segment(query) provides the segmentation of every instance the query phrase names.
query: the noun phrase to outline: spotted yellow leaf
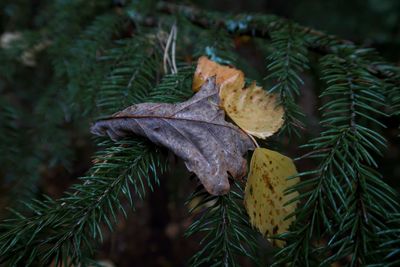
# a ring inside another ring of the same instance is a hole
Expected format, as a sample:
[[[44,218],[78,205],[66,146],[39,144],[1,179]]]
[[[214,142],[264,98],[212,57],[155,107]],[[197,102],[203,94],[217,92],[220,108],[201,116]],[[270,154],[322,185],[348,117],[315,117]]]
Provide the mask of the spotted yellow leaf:
[[[229,116],[237,125],[253,136],[264,139],[274,134],[279,129],[280,129],[284,121],[283,118],[284,111],[282,107],[277,105],[276,96],[272,94],[269,94],[254,83],[247,88],[239,89],[229,87],[225,87],[220,92],[220,96],[222,105]]]
[[[216,76],[216,82],[220,89],[219,93],[220,97],[220,104],[230,118],[241,128],[249,134],[263,139],[272,135],[281,127],[284,121],[283,119],[284,111],[282,107],[277,105],[277,100],[275,95],[266,92],[254,82],[248,88],[244,88],[245,83],[243,72],[234,68],[228,66],[224,66],[210,60],[206,57],[200,57],[198,63],[193,80],[193,90],[197,91],[207,78],[212,76]]]
[[[246,209],[249,215],[251,224],[257,228],[264,236],[268,237],[272,235],[283,233],[287,231],[291,223],[295,220],[294,216],[284,220],[286,216],[292,213],[296,209],[297,201],[284,206],[284,204],[299,195],[295,192],[285,195],[285,190],[289,187],[294,185],[299,182],[299,178],[286,179],[297,174],[295,166],[291,159],[274,151],[263,148],[257,148],[254,152],[251,160],[251,164],[245,191],[245,199],[244,201]],[[278,246],[283,246],[285,242],[274,239],[274,244]]]

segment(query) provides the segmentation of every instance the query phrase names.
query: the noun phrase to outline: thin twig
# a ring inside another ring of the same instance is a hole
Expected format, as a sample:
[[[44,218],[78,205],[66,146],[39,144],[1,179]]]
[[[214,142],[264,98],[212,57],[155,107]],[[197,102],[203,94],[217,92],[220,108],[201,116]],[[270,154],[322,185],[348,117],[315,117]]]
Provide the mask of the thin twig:
[[[177,27],[175,22],[172,28],[173,32],[172,50],[172,63],[173,73],[176,74],[178,73],[178,70],[176,64],[176,47],[177,31]]]
[[[165,46],[163,42],[162,37],[158,36],[157,38],[158,38],[159,43],[162,50],[165,51]],[[171,65],[170,59],[171,58],[167,57],[167,64],[170,65]],[[164,68],[164,72],[168,71],[167,70],[167,66],[165,63],[163,66]]]
[[[260,148],[260,147],[256,140],[252,135],[247,133],[248,132],[245,132],[252,141],[256,147],[256,148]]]
[[[164,51],[163,61],[164,67],[164,72],[167,73],[168,73],[167,64],[169,56],[169,52],[168,52],[172,43],[173,37],[173,30],[174,28],[172,27],[169,35],[167,41]],[[171,62],[171,60],[168,61]]]

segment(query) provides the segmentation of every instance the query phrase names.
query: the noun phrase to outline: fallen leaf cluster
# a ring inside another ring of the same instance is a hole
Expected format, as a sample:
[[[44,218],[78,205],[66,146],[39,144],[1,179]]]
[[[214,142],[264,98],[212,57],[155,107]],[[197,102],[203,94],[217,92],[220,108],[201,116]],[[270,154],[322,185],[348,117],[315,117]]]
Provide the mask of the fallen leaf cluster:
[[[298,178],[287,179],[291,176],[295,176],[297,172],[292,160],[274,151],[263,148],[254,148],[255,137],[264,139],[276,133],[284,122],[283,118],[284,112],[283,108],[277,104],[276,96],[268,93],[253,82],[250,86],[245,87],[244,73],[237,69],[214,62],[205,57],[200,57],[194,76],[192,85],[195,95],[185,102],[175,104],[157,103],[144,103],[131,106],[105,119],[97,121],[91,128],[92,133],[99,135],[107,135],[114,140],[134,134],[146,137],[156,144],[167,147],[184,161],[188,170],[194,172],[210,194],[219,195],[228,193],[230,188],[229,177],[240,180],[247,175],[247,165],[244,155],[250,150],[255,150],[252,157],[245,192],[245,205],[252,224],[266,237],[287,231],[295,217],[285,218],[295,210],[297,203],[285,204],[298,193],[285,194],[285,190],[298,182]],[[225,113],[229,116],[236,125],[225,120]],[[282,246],[283,242],[277,240],[276,245]]]

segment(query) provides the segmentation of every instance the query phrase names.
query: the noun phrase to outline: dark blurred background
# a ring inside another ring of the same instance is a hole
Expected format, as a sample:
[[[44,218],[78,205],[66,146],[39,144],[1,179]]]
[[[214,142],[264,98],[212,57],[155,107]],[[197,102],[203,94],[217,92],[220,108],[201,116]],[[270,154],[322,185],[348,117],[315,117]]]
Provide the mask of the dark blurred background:
[[[122,218],[114,234],[105,234],[105,242],[102,246],[98,257],[111,266],[183,266],[198,247],[198,239],[186,239],[183,235],[186,228],[192,221],[184,202],[195,183],[179,178],[189,176],[179,162],[172,157],[171,160],[176,170],[161,179],[165,182],[147,197],[147,201],[138,204],[138,208],[135,214],[130,216],[126,220]],[[265,13],[278,15],[294,20],[303,25],[351,40],[360,45],[376,48],[386,60],[395,64],[400,65],[400,0],[333,0],[329,1],[313,0],[292,1],[278,0],[265,1],[253,0],[203,0],[185,2],[205,9],[233,13]],[[76,135],[69,144],[71,161],[67,166],[61,162],[50,164],[42,164],[38,170],[39,182],[38,194],[45,193],[56,199],[90,167],[94,147],[88,135],[84,136]],[[18,31],[30,25],[41,1],[37,0],[15,1],[0,1],[0,35],[6,32]],[[379,169],[388,183],[399,190],[400,166],[398,160],[400,156],[400,144],[397,127],[400,120],[389,117],[385,123],[389,126],[384,134],[388,139],[388,149],[380,163]],[[315,105],[317,97],[312,88],[319,86],[318,82],[305,73],[304,93],[300,102],[309,119],[315,118]],[[237,48],[240,54],[248,60],[253,67],[265,68],[265,57],[252,51],[253,45],[240,43]],[[5,208],[12,200],[6,197],[10,186],[0,169],[0,218],[6,216]],[[303,141],[285,139],[279,141],[281,151],[293,157],[301,155],[297,145]],[[299,169],[306,169],[312,163],[304,162]],[[32,81],[27,81],[26,86],[29,87]],[[29,98],[25,103],[29,105]],[[27,163],[18,162],[22,165]],[[2,85],[0,80],[0,90]]]

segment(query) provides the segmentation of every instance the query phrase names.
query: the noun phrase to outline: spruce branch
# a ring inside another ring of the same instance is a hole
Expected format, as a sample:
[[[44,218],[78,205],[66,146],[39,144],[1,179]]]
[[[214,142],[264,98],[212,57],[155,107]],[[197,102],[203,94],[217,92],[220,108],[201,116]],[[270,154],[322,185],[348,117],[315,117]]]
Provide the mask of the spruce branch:
[[[114,113],[122,107],[137,103],[143,102],[148,96],[150,91],[156,84],[156,78],[158,71],[158,64],[160,56],[160,52],[155,44],[149,36],[139,36],[134,38],[117,42],[116,46],[106,51],[101,59],[101,65],[108,66],[108,72],[102,80],[99,87],[96,91],[93,91],[95,101],[97,107],[102,114],[107,114]]]
[[[267,67],[269,72],[268,76],[266,78],[275,82],[275,85],[268,91],[279,94],[280,103],[285,109],[284,121],[286,121],[281,131],[287,131],[290,135],[292,131],[299,136],[298,128],[303,128],[302,120],[304,115],[300,110],[296,103],[296,96],[300,95],[299,85],[303,84],[303,81],[299,75],[304,69],[308,68],[307,50],[304,43],[304,35],[295,32],[292,24],[288,24],[278,30],[271,32],[272,46],[274,50],[271,55],[267,59],[269,63]]]
[[[392,224],[391,229],[384,229],[378,233],[382,240],[386,241],[380,245],[378,252],[383,253],[384,257],[381,263],[383,264],[376,266],[396,266],[400,264],[400,251],[399,247],[400,239],[400,213],[393,213],[388,223]]]
[[[194,93],[191,89],[192,85],[192,80],[194,72],[194,66],[181,63],[177,63],[177,72],[165,75],[157,86],[151,90],[147,99],[148,101],[153,102],[157,102],[172,103],[181,102],[186,100]]]
[[[368,51],[346,47],[339,50],[337,55],[327,55],[321,59],[322,70],[322,78],[328,86],[320,96],[328,100],[322,107],[322,125],[324,129],[320,136],[312,140],[305,146],[319,152],[308,155],[321,161],[318,169],[298,174],[307,178],[294,188],[303,192],[298,196],[305,202],[295,213],[297,217],[296,225],[290,234],[283,236],[290,240],[288,246],[280,251],[277,255],[278,260],[276,264],[286,263],[293,266],[302,265],[309,265],[312,258],[322,266],[340,260],[349,259],[349,267],[380,262],[382,255],[378,251],[384,240],[379,237],[379,232],[383,229],[391,230],[391,225],[387,222],[392,214],[399,210],[398,194],[381,180],[381,176],[376,171],[375,154],[380,155],[386,141],[375,129],[382,126],[378,118],[386,115],[380,109],[385,105],[382,90],[382,82],[370,73],[367,69],[369,61],[365,59]],[[307,241],[311,239],[322,244],[311,247]]]
[[[196,203],[189,212],[198,213],[198,217],[189,227],[186,232],[186,236],[191,237],[199,233],[205,233],[200,242],[202,247],[197,253],[193,255],[190,261],[190,266],[239,266],[237,256],[245,256],[257,262],[255,251],[257,251],[257,233],[253,230],[249,224],[249,220],[242,204],[243,198],[243,190],[238,182],[235,181],[229,194],[221,196],[213,196],[207,193],[203,187],[198,187],[196,191],[189,197],[188,204],[192,202]]]
[[[199,57],[203,55],[207,55],[210,59],[216,62],[223,64],[233,64],[238,61],[238,57],[234,50],[234,46],[233,39],[224,31],[220,29],[212,29],[207,31],[203,30],[199,32],[198,40],[195,47],[194,56]]]
[[[400,77],[398,68],[380,59],[373,58],[373,51],[356,47],[353,43],[272,15],[228,15],[160,1],[155,11],[153,3],[133,4],[111,10],[110,0],[92,1],[56,1],[40,11],[35,19],[38,28],[27,32],[28,43],[36,44],[44,40],[52,44],[42,51],[43,56],[35,68],[33,92],[10,92],[19,105],[12,106],[6,97],[0,96],[0,158],[5,176],[16,181],[12,196],[23,191],[21,186],[33,188],[39,176],[37,169],[48,158],[64,158],[72,135],[65,131],[64,124],[73,124],[73,130],[81,128],[87,130],[87,115],[93,113],[108,114],[132,104],[149,101],[172,103],[189,99],[194,66],[174,62],[181,60],[188,61],[205,54],[215,61],[226,64],[235,64],[239,58],[233,40],[239,35],[270,42],[273,51],[269,59],[269,78],[277,85],[271,90],[279,94],[287,114],[285,119],[288,126],[299,125],[300,113],[295,102],[301,82],[301,73],[307,68],[309,51],[321,57],[322,79],[327,85],[321,95],[322,133],[303,147],[310,149],[300,159],[309,158],[318,163],[318,167],[299,173],[304,181],[290,189],[300,191],[298,198],[302,203],[295,213],[297,221],[289,233],[280,236],[288,245],[276,254],[276,265],[308,266],[329,265],[341,260],[349,265],[395,266],[399,264],[400,213],[398,193],[389,187],[378,172],[378,157],[385,150],[386,140],[381,134],[387,106],[393,115],[400,116]],[[91,266],[95,263],[90,258],[106,227],[112,229],[122,213],[127,215],[126,204],[120,199],[125,195],[131,208],[159,181],[154,174],[165,169],[166,165],[160,149],[137,137],[116,143],[101,141],[104,150],[97,153],[94,165],[79,185],[74,185],[63,198],[56,200],[49,199],[25,201],[26,208],[15,211],[14,218],[0,225],[0,264],[19,266],[58,264]],[[254,258],[257,247],[254,233],[243,210],[241,187],[235,182],[235,188],[228,196],[212,197],[199,188],[190,199],[201,200],[194,213],[201,211],[187,232],[191,236],[199,232],[204,233],[200,250],[192,258],[191,265],[237,265],[238,254]],[[23,46],[12,49],[0,49],[0,58],[6,63],[0,66],[2,81],[22,80],[19,59]],[[158,39],[160,28],[175,23],[176,27],[165,44]],[[37,83],[42,67],[48,76],[50,65],[52,60],[54,76]],[[162,76],[163,51],[172,73]],[[31,108],[18,108],[28,100],[35,98]],[[17,81],[11,88],[27,86]],[[17,170],[13,169],[20,160],[24,165]]]
[[[89,109],[94,106],[94,100],[103,77],[110,71],[110,67],[102,59],[107,51],[112,49],[110,46],[110,41],[113,36],[117,34],[127,17],[118,15],[114,13],[106,13],[106,14],[98,16],[86,27],[80,35],[79,39],[72,43],[68,50],[68,54],[61,62],[57,62],[62,58],[56,57],[56,64],[55,69],[60,79],[66,79],[68,88],[67,93],[63,96],[71,108],[73,113],[86,114],[93,111]],[[82,94],[82,88],[85,88],[85,94]],[[127,53],[127,58],[133,54]]]
[[[30,129],[25,125],[21,131],[21,126],[23,118],[26,113],[20,108],[14,107],[6,98],[0,97],[0,167],[0,177],[7,177],[3,184],[1,179],[0,185],[8,192],[5,194],[0,190],[1,194],[0,201],[10,208],[23,208],[21,201],[30,199],[37,190],[37,182],[39,178],[38,174],[32,173],[32,169],[38,168],[39,161],[38,156],[32,151],[32,144],[26,139],[26,131]],[[1,217],[8,216],[9,212],[5,212]],[[25,164],[19,164],[22,160]],[[14,166],[20,166],[17,168]]]
[[[130,139],[114,144],[107,142],[101,143],[108,148],[98,153],[95,164],[89,172],[88,176],[82,177],[83,184],[73,186],[72,191],[59,200],[52,200],[48,198],[44,201],[37,200],[26,204],[34,215],[26,216],[19,214],[19,218],[6,221],[0,226],[4,232],[0,237],[0,260],[14,267],[22,262],[26,266],[33,264],[48,265],[52,260],[56,260],[56,265],[67,259],[72,263],[81,263],[84,258],[84,252],[93,250],[93,241],[102,240],[102,226],[103,222],[111,231],[117,220],[117,212],[126,215],[126,209],[120,200],[121,196],[125,196],[133,209],[136,195],[142,199],[146,192],[146,186],[152,188],[155,183],[159,182],[156,174],[165,170],[165,162],[157,148],[139,139]]]
[[[144,199],[148,186],[152,191],[153,185],[159,183],[157,173],[165,171],[166,163],[157,147],[142,139],[131,138],[114,144],[110,141],[105,141],[100,144],[104,149],[97,154],[94,165],[86,176],[82,177],[82,184],[72,186],[71,191],[64,197],[58,200],[53,200],[47,197],[45,201],[35,200],[31,203],[26,203],[27,208],[35,215],[29,217],[16,212],[17,218],[5,221],[0,227],[0,260],[12,266],[22,263],[28,266],[32,264],[48,265],[52,260],[57,263],[65,262],[69,264],[91,262],[89,257],[93,252],[95,241],[102,241],[103,224],[111,230],[118,219],[117,212],[127,216],[126,208],[120,198],[122,196],[126,197],[130,205],[134,209],[135,198]],[[181,66],[178,73],[166,76],[154,90],[146,89],[152,93],[145,100],[157,99],[169,95],[169,100],[175,102],[190,92],[193,67]],[[130,93],[134,98],[136,93],[141,96],[141,88]],[[113,104],[117,105],[120,101],[116,98]]]
[[[399,116],[400,114],[400,83],[399,85],[400,77],[400,67],[386,66],[385,69],[389,69],[394,74],[392,77],[384,79],[385,91],[386,95],[390,108],[392,114],[391,115],[395,116]]]
[[[207,11],[194,7],[170,3],[162,1],[157,4],[157,9],[161,12],[172,15],[180,15],[185,17],[195,25],[204,29],[213,29],[217,28],[224,29],[229,33],[233,35],[241,35],[261,38],[271,40],[271,33],[275,30],[292,23],[292,22],[274,15],[243,15],[233,16],[220,13]],[[307,47],[310,51],[315,52],[320,55],[335,54],[337,50],[336,47],[342,45],[354,46],[353,42],[307,27],[293,23],[294,31],[304,34],[307,41]],[[371,73],[381,79],[394,77],[395,73],[387,68],[383,68],[379,65],[369,64],[367,69]],[[145,21],[152,21],[154,24],[154,19],[149,19]],[[398,80],[396,83],[399,84]]]
[[[41,11],[42,23],[46,24],[45,28],[49,36],[54,39],[49,49],[49,53],[52,59],[56,78],[63,78],[68,77],[69,67],[70,69],[69,61],[75,58],[71,50],[70,50],[75,44],[79,46],[80,41],[76,41],[76,35],[81,33],[84,40],[86,36],[100,44],[104,36],[111,32],[108,30],[113,28],[116,24],[112,23],[109,19],[117,18],[106,14],[104,17],[98,17],[98,13],[107,12],[110,6],[107,0],[100,0],[95,4],[91,1],[82,2],[78,0],[64,2],[54,2]],[[106,27],[103,33],[100,33],[101,25]],[[93,35],[94,31],[99,34],[98,39]],[[78,50],[81,55],[86,51]],[[98,20],[93,21],[96,16]],[[107,20],[110,24],[105,23]]]

